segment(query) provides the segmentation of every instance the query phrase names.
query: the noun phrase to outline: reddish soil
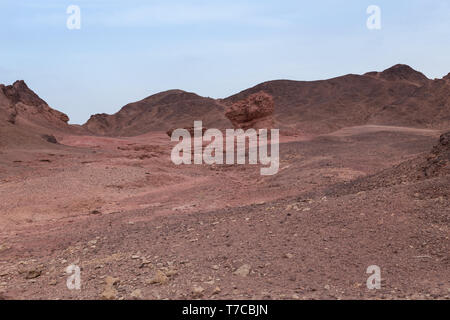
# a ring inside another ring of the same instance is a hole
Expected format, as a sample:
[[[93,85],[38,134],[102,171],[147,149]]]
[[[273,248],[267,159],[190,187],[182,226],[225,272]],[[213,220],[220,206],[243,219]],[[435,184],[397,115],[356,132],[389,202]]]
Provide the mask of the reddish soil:
[[[31,299],[96,299],[105,297],[105,276],[120,278],[112,289],[112,298],[180,299],[198,297],[216,299],[232,298],[317,299],[449,298],[449,196],[450,177],[445,175],[378,186],[374,188],[348,187],[352,182],[411,159],[428,154],[439,135],[438,131],[401,128],[363,126],[342,130],[332,134],[298,139],[282,138],[280,172],[275,176],[261,177],[257,166],[174,166],[169,159],[171,146],[164,132],[129,138],[104,138],[67,135],[62,138],[57,148],[32,150],[4,150],[0,167],[0,224],[1,228],[0,267],[0,290],[6,298]],[[376,264],[382,268],[382,290],[369,291],[365,286],[367,266]],[[73,262],[81,267],[82,290],[67,290],[65,268]],[[243,265],[250,265],[250,272],[244,276],[233,273]]]
[[[68,125],[65,117],[34,95],[20,82],[12,86],[0,86],[0,299],[176,299],[193,298],[216,299],[450,299],[450,217],[450,159],[449,124],[449,79],[431,80],[405,66],[395,66],[387,71],[314,82],[275,81],[263,84],[222,101],[203,98],[177,90],[161,93],[125,107],[115,115],[94,116],[84,127]],[[169,158],[173,144],[165,132],[171,128],[193,126],[193,120],[204,120],[204,127],[222,128],[230,125],[223,108],[262,90],[273,97],[275,125],[281,125],[279,173],[261,177],[259,165],[174,165]],[[68,290],[65,270],[71,263],[81,267],[81,290]],[[381,267],[381,290],[368,290],[366,270],[371,264]]]

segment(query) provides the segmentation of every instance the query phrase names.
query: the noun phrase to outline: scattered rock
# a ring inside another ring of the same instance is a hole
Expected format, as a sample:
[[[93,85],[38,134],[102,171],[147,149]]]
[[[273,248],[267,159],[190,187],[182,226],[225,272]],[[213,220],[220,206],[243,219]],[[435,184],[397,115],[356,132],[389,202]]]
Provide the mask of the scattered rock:
[[[245,130],[250,128],[257,129],[272,129],[274,121],[273,118],[274,108],[274,104],[272,96],[262,91],[260,91],[249,96],[245,99],[232,104],[226,111],[225,115],[232,123],[235,128],[240,128]]]
[[[146,259],[147,258],[142,258],[142,260],[141,264],[139,268],[145,268],[143,267],[151,266],[151,261]]]
[[[105,288],[101,295],[102,298],[108,300],[112,300],[117,299],[117,295],[118,293],[116,289],[114,287],[118,282],[119,284],[120,279],[109,276],[108,275],[105,279],[105,284],[106,282]]]
[[[117,290],[113,287],[109,287],[107,286],[103,292],[102,291],[101,297],[106,300],[113,300],[117,299],[117,294],[118,294]]]
[[[165,275],[170,278],[173,277],[178,274],[178,271],[177,270],[172,268],[173,269],[168,269],[164,271]]]

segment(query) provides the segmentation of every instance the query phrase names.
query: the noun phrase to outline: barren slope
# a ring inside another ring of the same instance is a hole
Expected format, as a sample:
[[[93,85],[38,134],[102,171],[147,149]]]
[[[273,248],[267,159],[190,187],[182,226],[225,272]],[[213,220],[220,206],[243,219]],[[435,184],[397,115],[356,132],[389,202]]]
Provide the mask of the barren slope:
[[[29,88],[24,81],[17,81],[12,85],[7,86],[0,84],[0,148],[31,148],[36,147],[51,148],[51,136],[67,133],[80,133],[84,131],[79,126],[73,126],[68,124],[69,119],[67,115],[52,108]]]
[[[447,78],[435,80],[429,80],[422,74],[405,65],[397,65],[382,72],[373,72],[362,75],[348,75],[327,80],[306,82],[285,80],[269,81],[243,91],[224,100],[226,102],[234,102],[260,91],[264,91],[274,96],[275,106],[275,117],[280,128],[295,128],[306,133],[327,133],[344,127],[368,124],[407,126],[414,127],[447,128],[450,124],[450,82]]]
[[[194,120],[202,120],[205,127],[224,128],[231,126],[229,122],[224,115],[224,111],[223,106],[219,105],[214,99],[201,97],[193,93],[186,92],[179,90],[171,90],[153,95],[137,102],[131,103],[123,107],[120,111],[113,115],[100,114],[93,115],[84,126],[91,132],[98,135],[119,136],[134,136],[146,133],[150,131],[166,131],[173,128],[180,128],[193,125]]]

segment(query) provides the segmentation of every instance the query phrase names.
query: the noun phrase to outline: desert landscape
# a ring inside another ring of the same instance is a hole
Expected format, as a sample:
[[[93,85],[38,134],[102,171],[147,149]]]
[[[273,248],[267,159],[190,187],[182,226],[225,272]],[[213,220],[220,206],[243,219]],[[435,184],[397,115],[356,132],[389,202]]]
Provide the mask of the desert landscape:
[[[406,65],[399,64],[385,70],[358,75],[352,74],[321,81],[276,80],[262,83],[224,99],[208,98],[180,90],[165,91],[126,105],[115,114],[95,114],[83,125],[70,125],[68,116],[47,105],[24,81],[0,86],[0,299],[372,299],[450,299],[450,75],[433,80]],[[280,164],[278,174],[261,177],[258,165],[174,165],[169,157],[174,144],[168,135],[174,128],[190,128],[197,119],[207,128],[253,128],[270,126],[280,130]],[[381,268],[381,290],[368,290],[366,268],[375,264]],[[81,290],[68,290],[66,267],[77,264],[81,271]]]

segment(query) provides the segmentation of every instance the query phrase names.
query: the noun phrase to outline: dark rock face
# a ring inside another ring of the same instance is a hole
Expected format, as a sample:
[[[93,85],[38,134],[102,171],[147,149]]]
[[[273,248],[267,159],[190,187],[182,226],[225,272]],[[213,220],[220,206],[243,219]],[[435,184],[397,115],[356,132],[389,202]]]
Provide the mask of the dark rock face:
[[[7,121],[12,124],[15,124],[16,122],[17,113],[17,109],[13,106],[9,109],[8,114],[8,116]]]
[[[245,130],[250,128],[259,129],[269,129],[273,127],[274,122],[273,118],[274,110],[274,102],[272,96],[262,91],[251,95],[244,99],[233,103],[226,111],[225,115],[231,122],[235,128],[240,128]]]
[[[55,136],[51,135],[42,135],[42,138],[48,142],[51,143],[57,144],[58,142]]]

